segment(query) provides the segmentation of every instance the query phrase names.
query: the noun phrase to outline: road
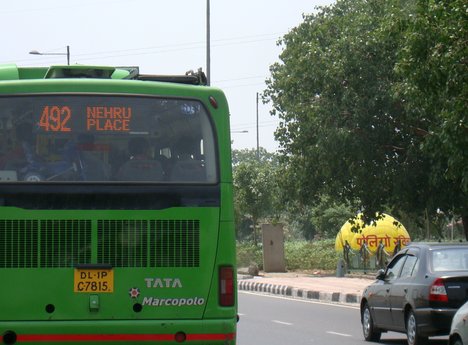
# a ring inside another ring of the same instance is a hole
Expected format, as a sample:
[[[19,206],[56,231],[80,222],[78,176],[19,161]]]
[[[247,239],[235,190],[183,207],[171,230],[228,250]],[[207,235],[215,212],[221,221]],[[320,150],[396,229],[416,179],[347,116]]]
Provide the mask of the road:
[[[362,334],[358,308],[347,306],[284,298],[270,295],[263,295],[239,291],[239,310],[240,318],[237,337],[239,345],[308,345],[312,344],[329,345],[340,345],[371,344],[364,341]],[[389,332],[382,335],[381,345],[406,345],[406,338],[404,334]],[[432,338],[429,345],[447,345],[447,337]]]

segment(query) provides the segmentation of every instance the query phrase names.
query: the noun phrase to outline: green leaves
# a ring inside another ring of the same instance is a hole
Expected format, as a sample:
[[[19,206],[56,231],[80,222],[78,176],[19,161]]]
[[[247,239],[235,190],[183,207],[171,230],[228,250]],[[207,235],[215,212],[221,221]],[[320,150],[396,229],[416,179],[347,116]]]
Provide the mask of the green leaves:
[[[257,234],[256,230],[259,221],[263,219],[272,219],[277,209],[275,202],[277,199],[278,191],[276,174],[278,166],[278,161],[274,155],[261,148],[257,154],[256,150],[249,150],[233,151],[233,169],[234,195],[236,210],[236,214],[238,229],[244,217],[250,219],[253,226],[253,239],[256,245],[257,239]]]
[[[459,212],[467,212],[468,177],[468,138],[468,126],[466,112],[468,93],[467,45],[468,29],[468,5],[463,1],[432,1],[427,4],[420,2],[418,15],[411,20],[410,29],[405,33],[406,40],[401,46],[396,74],[401,77],[401,83],[394,88],[398,94],[403,94],[407,97],[406,108],[408,116],[425,119],[426,129],[429,133],[420,147],[438,170],[431,174],[432,183],[442,185],[451,190],[458,188],[463,195],[453,195],[457,199],[465,198],[464,202],[456,207]]]
[[[418,215],[428,210],[435,215],[436,209],[468,215],[468,132],[466,111],[468,91],[467,86],[468,26],[466,1],[339,0],[333,5],[322,9],[316,14],[304,17],[304,22],[284,36],[281,43],[284,48],[280,56],[281,62],[271,66],[271,75],[265,95],[272,103],[274,112],[282,122],[276,133],[284,154],[284,186],[300,204],[314,205],[322,194],[350,203],[359,200],[361,208],[369,216],[390,207],[397,211]]]

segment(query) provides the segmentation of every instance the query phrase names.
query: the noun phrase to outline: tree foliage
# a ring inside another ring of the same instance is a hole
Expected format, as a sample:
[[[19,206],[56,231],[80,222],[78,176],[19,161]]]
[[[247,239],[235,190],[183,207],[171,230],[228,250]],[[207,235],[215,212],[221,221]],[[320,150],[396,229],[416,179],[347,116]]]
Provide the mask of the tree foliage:
[[[324,195],[319,198],[319,202],[311,208],[311,219],[317,230],[318,235],[323,238],[334,238],[344,224],[355,215],[352,206],[332,199],[328,195]]]
[[[350,204],[358,201],[362,212],[370,218],[390,207],[394,210],[416,215],[427,214],[435,215],[439,209],[464,215],[468,214],[466,185],[468,160],[466,116],[464,112],[466,105],[466,6],[462,1],[338,0],[334,5],[320,9],[317,14],[305,16],[303,23],[286,34],[280,42],[283,47],[281,62],[271,66],[271,76],[264,96],[273,103],[273,113],[282,120],[275,136],[280,142],[284,166],[281,176],[289,197],[306,206],[315,203],[322,194]],[[435,18],[439,26],[429,30]]]
[[[404,100],[407,117],[420,123],[424,138],[421,145],[421,151],[429,157],[432,168],[428,171],[431,185],[441,192],[436,201],[445,209],[453,208],[458,213],[468,214],[467,206],[468,184],[468,122],[466,113],[468,98],[468,4],[464,1],[423,1],[419,0],[409,20],[399,52],[395,71],[399,78],[399,82],[395,84],[394,89],[397,96]]]
[[[253,241],[256,245],[258,241],[258,235],[257,231],[258,225],[261,220],[272,219],[277,209],[275,202],[278,191],[276,180],[277,162],[274,154],[268,153],[265,149],[261,148],[258,155],[256,150],[233,150],[233,157],[234,203],[235,201],[236,223],[237,229],[242,229],[246,226],[252,226],[251,233]]]

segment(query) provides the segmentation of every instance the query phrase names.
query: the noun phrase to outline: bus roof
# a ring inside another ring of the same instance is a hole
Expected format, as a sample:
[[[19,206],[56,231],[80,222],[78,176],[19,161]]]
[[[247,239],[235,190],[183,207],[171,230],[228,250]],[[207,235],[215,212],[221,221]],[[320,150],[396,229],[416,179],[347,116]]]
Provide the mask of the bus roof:
[[[182,75],[163,75],[141,74],[138,67],[131,66],[127,67],[94,66],[82,65],[59,65],[47,67],[19,67],[13,64],[0,65],[0,81],[5,80],[56,79],[58,78],[65,79],[83,78],[106,79],[118,79],[135,80],[165,82],[195,85],[207,85],[207,78],[200,68],[195,72],[191,70]]]

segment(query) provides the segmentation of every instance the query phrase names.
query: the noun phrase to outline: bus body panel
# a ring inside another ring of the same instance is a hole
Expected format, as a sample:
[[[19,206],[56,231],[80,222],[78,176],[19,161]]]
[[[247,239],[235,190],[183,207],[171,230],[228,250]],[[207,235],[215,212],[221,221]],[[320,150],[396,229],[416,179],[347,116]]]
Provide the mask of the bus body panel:
[[[15,336],[18,343],[23,344],[54,344],[58,345],[67,344],[84,344],[91,345],[114,344],[129,344],[133,345],[144,344],[176,344],[175,335],[182,332],[186,335],[186,344],[234,345],[236,336],[236,319],[198,320],[175,320],[169,319],[156,321],[142,320],[73,321],[62,322],[52,321],[38,321],[4,322],[0,323],[0,343],[6,341],[8,337]]]
[[[154,211],[59,211],[33,211],[10,208],[0,208],[0,224],[3,228],[1,236],[3,246],[14,247],[6,252],[20,265],[37,267],[0,268],[2,279],[0,286],[0,320],[68,320],[91,319],[165,319],[176,318],[182,314],[189,319],[201,319],[205,310],[215,264],[216,247],[211,242],[217,241],[219,222],[219,209],[213,208],[177,208]],[[113,293],[86,291],[88,292],[74,292],[74,266],[68,262],[66,267],[55,267],[65,260],[75,257],[75,251],[86,250],[91,246],[90,258],[96,257],[88,264],[110,264],[97,258],[101,254],[94,251],[117,246],[123,261],[118,265],[128,267],[113,267]],[[111,238],[98,234],[97,222],[109,219],[116,224]],[[175,234],[151,226],[151,221],[173,222]],[[77,228],[76,224],[53,226],[69,219],[80,221],[90,221],[90,229]],[[128,236],[132,222],[136,220],[143,221],[136,236]],[[38,223],[29,231],[21,227],[22,221],[33,220]],[[199,222],[199,226],[183,229],[183,221],[194,220]],[[156,250],[163,250],[158,262],[153,261],[152,256]],[[146,251],[142,260],[133,256],[140,251]],[[139,302],[143,310],[135,312],[133,306]],[[94,310],[89,306],[93,298],[98,305]],[[89,231],[89,243],[84,237],[83,231]],[[106,241],[102,247],[97,246],[99,241]],[[46,248],[56,253],[43,253]],[[128,227],[118,226],[127,221]],[[154,236],[151,231],[161,232]]]

